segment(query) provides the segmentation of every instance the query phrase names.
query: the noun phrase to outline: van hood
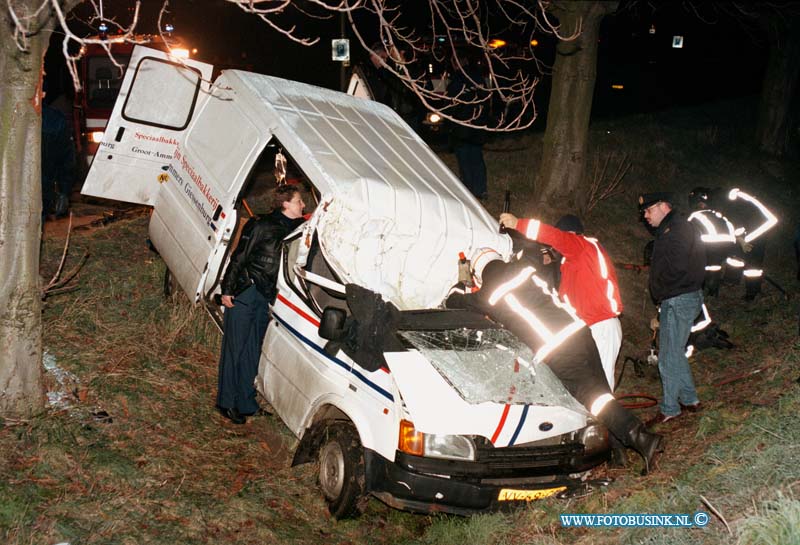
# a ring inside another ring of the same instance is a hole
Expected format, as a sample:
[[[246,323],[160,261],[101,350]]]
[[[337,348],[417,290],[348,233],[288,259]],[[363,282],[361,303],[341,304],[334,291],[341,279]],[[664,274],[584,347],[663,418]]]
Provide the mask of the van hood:
[[[483,435],[497,446],[519,444],[573,431],[585,426],[588,413],[568,392],[546,364],[534,363],[532,352],[511,333],[502,329],[488,330],[454,329],[446,331],[406,331],[399,334],[415,349],[402,352],[385,352],[385,357],[409,413],[417,429],[426,433],[467,434]]]

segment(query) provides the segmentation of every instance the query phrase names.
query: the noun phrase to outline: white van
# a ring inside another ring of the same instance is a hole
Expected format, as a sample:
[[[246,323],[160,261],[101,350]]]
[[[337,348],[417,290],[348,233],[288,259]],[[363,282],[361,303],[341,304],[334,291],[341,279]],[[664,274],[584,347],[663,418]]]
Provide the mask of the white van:
[[[441,309],[442,302],[457,280],[459,255],[487,245],[509,257],[512,241],[498,231],[498,224],[418,136],[389,107],[327,89],[242,71],[226,71],[211,84],[212,67],[195,61],[173,61],[161,52],[139,47],[133,53],[113,114],[84,186],[83,194],[153,206],[148,236],[189,298],[218,318],[221,309],[213,302],[241,217],[241,198],[265,157],[272,160],[276,147],[291,158],[307,182],[317,203],[311,218],[285,239],[277,297],[262,351],[256,387],[299,440],[293,463],[319,461],[319,483],[334,517],[358,514],[370,494],[398,509],[467,514],[552,496],[570,496],[606,482],[588,480],[587,471],[608,458],[607,434],[566,391],[545,365],[534,363],[531,351],[508,332],[479,314]],[[358,338],[342,338],[341,321],[351,319],[357,306]]]

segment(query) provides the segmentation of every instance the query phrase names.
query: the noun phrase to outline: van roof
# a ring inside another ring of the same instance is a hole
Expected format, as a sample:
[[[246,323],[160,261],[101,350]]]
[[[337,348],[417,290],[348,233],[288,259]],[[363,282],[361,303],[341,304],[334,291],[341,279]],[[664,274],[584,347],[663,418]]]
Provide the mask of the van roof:
[[[439,305],[449,289],[457,280],[458,253],[481,247],[493,247],[506,257],[512,252],[510,238],[498,233],[498,224],[429,147],[393,110],[382,104],[306,84],[243,71],[225,71],[215,85],[251,91],[251,105],[265,118],[273,133],[329,204],[318,209],[316,223],[321,247],[329,263],[345,282],[352,282],[376,291],[402,309],[431,308]]]

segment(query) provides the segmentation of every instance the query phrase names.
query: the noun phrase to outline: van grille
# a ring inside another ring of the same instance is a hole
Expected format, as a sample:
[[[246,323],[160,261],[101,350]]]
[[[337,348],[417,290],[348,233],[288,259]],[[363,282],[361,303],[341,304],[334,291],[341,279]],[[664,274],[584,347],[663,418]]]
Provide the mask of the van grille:
[[[482,446],[477,447],[476,463],[481,464],[491,473],[497,470],[536,468],[550,467],[568,464],[573,457],[582,455],[585,447],[579,443],[570,443],[568,444],[541,446],[528,446],[497,448]]]

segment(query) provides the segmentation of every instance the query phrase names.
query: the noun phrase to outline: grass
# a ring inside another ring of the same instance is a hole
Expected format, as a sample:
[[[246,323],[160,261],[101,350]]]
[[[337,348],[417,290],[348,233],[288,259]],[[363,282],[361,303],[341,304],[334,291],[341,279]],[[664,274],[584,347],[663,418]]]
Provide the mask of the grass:
[[[75,376],[59,381],[47,374],[48,389],[63,389],[70,404],[17,425],[0,426],[0,542],[14,544],[69,542],[73,544],[210,543],[526,544],[697,543],[798,543],[797,465],[800,430],[795,418],[800,405],[798,386],[797,287],[786,241],[798,219],[800,188],[790,184],[798,172],[796,163],[766,161],[745,151],[746,121],[730,111],[745,111],[740,102],[719,106],[598,123],[591,128],[591,154],[627,153],[634,166],[624,180],[625,194],[600,203],[584,222],[617,262],[639,263],[647,233],[635,220],[638,192],[666,188],[685,193],[694,186],[742,184],[774,206],[781,222],[767,249],[766,271],[794,294],[788,303],[769,285],[755,304],[742,303],[743,286],[729,286],[709,304],[712,315],[730,335],[737,349],[703,351],[693,359],[695,378],[706,410],[663,427],[669,444],[656,472],[643,479],[636,471],[641,463],[633,457],[625,470],[598,469],[597,474],[615,479],[606,490],[577,500],[538,502],[515,512],[467,518],[413,515],[393,510],[373,499],[360,520],[335,522],[329,518],[316,487],[313,467],[289,468],[295,440],[277,418],[253,418],[241,429],[227,424],[213,412],[219,333],[204,313],[181,296],[162,296],[163,262],[146,247],[147,217],[128,218],[98,230],[74,232],[70,256],[92,255],[80,275],[80,289],[47,299],[44,311],[44,346],[60,368]],[[487,146],[491,213],[500,213],[505,188],[513,190],[512,212],[554,220],[565,211],[532,209],[530,192],[542,135],[534,133],[496,140]],[[706,529],[561,529],[559,513],[649,513],[710,511],[701,496],[726,518],[730,531],[716,515]],[[656,313],[646,294],[646,273],[617,269],[625,307],[623,356],[643,356],[649,342],[648,320]],[[652,368],[641,378],[628,368],[618,391],[660,396],[660,386]],[[61,240],[47,239],[42,250],[42,276],[49,279],[60,256]]]
[[[786,497],[780,494],[776,498],[764,502],[756,514],[743,521],[738,541],[738,545],[780,545],[794,543],[800,543],[800,502],[792,497]]]

